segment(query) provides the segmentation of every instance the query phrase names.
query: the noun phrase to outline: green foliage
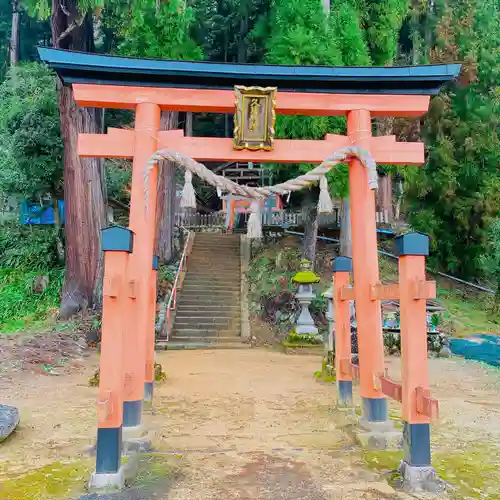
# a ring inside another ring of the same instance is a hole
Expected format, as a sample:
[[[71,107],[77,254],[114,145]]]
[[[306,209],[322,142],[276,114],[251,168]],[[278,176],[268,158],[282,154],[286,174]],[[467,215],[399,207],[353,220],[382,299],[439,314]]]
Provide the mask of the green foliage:
[[[402,23],[408,12],[408,8],[409,4],[408,0],[377,0],[367,2],[366,16],[365,21],[367,32],[367,36],[372,60],[375,65],[392,65],[397,54],[399,34]]]
[[[0,86],[0,143],[2,150],[0,157],[0,192],[21,194],[27,197],[35,198],[48,192],[54,194],[61,190],[62,178],[62,159],[63,143],[60,134],[58,107],[54,75],[44,66],[36,63],[13,67],[9,71],[6,79]]]
[[[33,327],[34,323],[42,321],[46,319],[50,311],[58,307],[64,273],[64,269],[50,269],[35,271],[25,271],[17,269],[6,269],[2,267],[0,271],[0,332],[10,332],[20,330],[28,326]],[[45,291],[38,293],[33,290],[34,280],[42,274],[49,278],[49,284]]]
[[[266,62],[277,64],[306,65],[337,65],[341,64],[340,52],[336,42],[335,34],[326,17],[321,2],[314,0],[276,0],[271,14],[270,25],[272,30],[270,39],[267,48]]]
[[[17,224],[1,225],[0,236],[0,268],[5,269],[17,269],[23,271],[43,271],[47,269],[58,267],[57,238],[57,232],[53,227],[37,226],[21,226]]]
[[[457,84],[433,100],[425,124],[424,136],[429,150],[428,158],[424,169],[417,171],[408,179],[407,202],[410,209],[410,222],[415,228],[426,232],[431,236],[434,264],[445,270],[465,277],[478,276],[484,271],[484,256],[489,245],[490,226],[499,215],[500,201],[500,177],[498,173],[498,160],[500,156],[500,143],[498,133],[498,125],[500,118],[500,104],[498,83],[500,79],[500,52],[497,47],[500,36],[500,6],[493,0],[485,2],[464,0],[456,2],[454,9],[446,9],[438,29],[437,51],[443,59],[460,57],[466,60],[464,75],[469,84]]]
[[[153,5],[138,9],[121,9],[116,12],[116,26],[118,30],[118,40],[117,53],[133,56],[182,60],[197,60],[202,58],[201,50],[190,36],[190,31],[194,18],[192,9],[184,7],[185,2],[178,0],[173,0],[161,3],[158,9]]]
[[[45,19],[49,18],[52,12],[52,0],[23,0],[23,2],[31,16],[40,19]],[[104,6],[105,0],[78,0],[77,3],[80,12],[85,13],[89,11],[100,9]]]
[[[125,188],[131,181],[131,168],[129,162],[112,160],[105,161],[107,191],[108,197],[127,203],[130,199],[130,194]]]
[[[331,9],[330,23],[337,38],[337,42],[342,56],[342,64],[348,66],[370,65],[371,61],[365,36],[361,26],[361,18],[360,13],[356,7],[351,2],[343,0],[337,0],[332,2]]]
[[[483,271],[484,275],[490,277],[497,287],[497,294],[500,294],[500,219],[496,219],[490,226],[488,233],[485,251],[480,258],[480,264]]]
[[[319,335],[307,334],[299,334],[292,330],[289,334],[286,340],[288,344],[293,344],[304,345],[302,344],[311,345],[317,345],[322,344],[322,340]]]
[[[195,12],[196,22],[193,28],[193,36],[202,49],[207,59],[215,61],[232,62],[256,62],[262,60],[264,51],[264,42],[267,38],[268,32],[268,22],[267,11],[269,7],[269,0],[197,0],[192,7]]]
[[[37,56],[36,47],[50,38],[50,27],[48,22],[42,21],[29,17],[21,3],[20,20],[20,36],[19,53],[21,61],[36,60]],[[11,34],[12,16],[12,4],[11,0],[3,0],[0,4],[0,81],[2,81],[8,69],[9,57],[9,43]]]

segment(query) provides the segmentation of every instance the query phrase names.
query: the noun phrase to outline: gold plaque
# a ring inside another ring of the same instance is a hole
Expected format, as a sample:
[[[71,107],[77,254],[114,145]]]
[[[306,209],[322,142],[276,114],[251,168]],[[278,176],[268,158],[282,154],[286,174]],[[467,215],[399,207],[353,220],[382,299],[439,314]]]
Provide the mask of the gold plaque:
[[[235,104],[234,149],[262,150],[272,150],[275,132],[274,127],[275,125],[276,87],[253,87],[235,86],[235,91],[236,97]]]

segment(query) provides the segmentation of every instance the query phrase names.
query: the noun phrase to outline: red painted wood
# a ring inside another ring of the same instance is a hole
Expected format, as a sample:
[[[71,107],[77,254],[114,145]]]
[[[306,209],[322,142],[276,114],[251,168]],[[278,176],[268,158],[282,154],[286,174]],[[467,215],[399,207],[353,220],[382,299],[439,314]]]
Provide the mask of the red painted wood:
[[[264,163],[320,163],[328,156],[337,150],[351,144],[350,138],[343,136],[328,137],[328,140],[276,140],[274,151],[260,151],[234,150],[232,139],[199,137],[184,137],[181,130],[159,132],[158,137],[158,147],[173,150],[200,161],[225,162],[246,162],[250,161]],[[114,129],[109,129],[108,134],[80,134],[78,142],[78,153],[84,157],[129,158],[133,158],[135,153],[134,131]],[[419,165],[424,162],[424,143],[400,143],[381,137],[375,137],[370,139],[371,154],[377,163],[384,164]]]
[[[235,93],[230,90],[193,89],[179,88],[157,88],[125,86],[82,84],[73,84],[74,97],[79,106],[90,107],[124,109],[135,109],[139,103],[150,102],[159,105],[162,110],[173,111],[224,113],[235,113]],[[395,95],[341,94],[307,93],[278,91],[276,109],[277,114],[294,115],[325,116],[346,115],[349,111],[363,109],[369,111],[373,117],[388,116],[400,117],[421,116],[427,112],[430,100],[430,96]]]

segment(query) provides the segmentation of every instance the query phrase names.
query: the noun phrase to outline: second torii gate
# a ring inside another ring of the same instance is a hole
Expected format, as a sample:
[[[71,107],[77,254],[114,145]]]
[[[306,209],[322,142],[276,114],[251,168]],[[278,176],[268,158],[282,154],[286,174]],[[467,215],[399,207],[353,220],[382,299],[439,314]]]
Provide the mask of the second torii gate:
[[[156,204],[157,168],[149,177],[149,197],[146,211],[144,191],[144,165],[158,149],[168,148],[200,161],[225,162],[296,163],[320,163],[329,155],[342,147],[356,145],[369,152],[378,164],[419,165],[424,162],[424,145],[419,142],[399,143],[394,136],[372,137],[372,119],[382,117],[419,117],[426,113],[431,95],[437,93],[441,85],[457,76],[459,65],[376,68],[347,68],[267,66],[145,60],[78,53],[49,49],[39,49],[41,58],[57,71],[64,84],[73,86],[75,99],[79,106],[135,110],[135,130],[108,129],[107,134],[80,134],[77,153],[84,157],[127,158],[133,160],[130,231],[114,228],[103,236],[103,249],[111,254],[121,254],[106,259],[101,365],[100,405],[103,409],[99,422],[95,484],[121,483],[120,468],[122,428],[129,431],[140,429],[143,398],[152,399],[154,375],[154,334],[155,300],[152,291],[156,278],[153,250]],[[345,116],[347,120],[347,135],[327,135],[324,140],[275,140],[273,150],[234,149],[232,138],[185,137],[182,130],[160,131],[160,115],[161,111],[235,113],[234,85],[278,86],[275,111],[278,115]],[[354,298],[356,302],[360,369],[360,386],[364,420],[376,423],[388,422],[387,397],[374,381],[384,370],[384,358],[380,301],[372,292],[379,279],[374,191],[369,190],[367,172],[358,160],[351,160],[349,174],[353,250]]]

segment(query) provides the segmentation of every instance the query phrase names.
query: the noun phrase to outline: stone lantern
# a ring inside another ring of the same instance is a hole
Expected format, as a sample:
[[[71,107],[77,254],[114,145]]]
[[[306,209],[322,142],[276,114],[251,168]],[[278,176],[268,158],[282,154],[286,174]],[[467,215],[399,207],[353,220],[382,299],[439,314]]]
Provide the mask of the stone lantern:
[[[302,260],[300,267],[300,271],[295,274],[291,280],[299,285],[296,297],[301,307],[301,312],[297,319],[295,330],[297,334],[317,334],[318,330],[315,325],[309,310],[309,306],[315,297],[312,285],[320,281],[320,277],[318,276],[312,271],[311,264],[308,260]]]

